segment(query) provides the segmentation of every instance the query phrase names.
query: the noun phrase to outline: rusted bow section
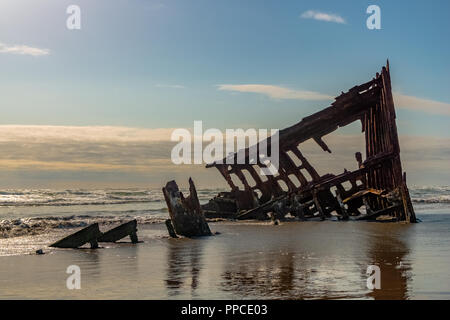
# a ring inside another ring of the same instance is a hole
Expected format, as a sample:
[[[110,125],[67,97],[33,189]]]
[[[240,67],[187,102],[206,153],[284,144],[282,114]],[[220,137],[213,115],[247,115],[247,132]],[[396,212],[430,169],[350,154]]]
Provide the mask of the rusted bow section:
[[[189,180],[189,189],[190,195],[185,198],[183,194],[179,189],[175,181],[169,181],[162,190],[168,207],[169,214],[171,219],[166,220],[166,225],[171,237],[176,238],[177,234],[185,237],[206,236],[212,235],[204,216],[200,205],[195,186],[191,178]]]
[[[231,192],[223,192],[202,207],[205,217],[220,217],[244,219],[255,218],[259,219],[274,218],[282,218],[289,213],[301,219],[316,218],[325,219],[336,215],[339,219],[378,220],[416,222],[414,210],[412,206],[400,160],[400,152],[388,62],[386,67],[371,81],[355,87],[337,97],[330,107],[305,118],[294,125],[279,132],[279,173],[273,176],[260,176],[260,168],[265,166],[258,161],[254,164],[249,164],[249,148],[245,149],[246,159],[245,164],[236,164],[214,163],[206,167],[216,167],[223,176],[231,188]],[[315,168],[302,154],[302,143],[312,138],[325,152],[332,152],[321,137],[356,121],[361,121],[363,131],[365,135],[365,161],[359,152],[355,154],[359,169],[338,174],[319,175]],[[242,183],[241,189],[234,183],[233,179]],[[344,184],[351,184],[351,188],[344,188]],[[267,142],[270,150],[271,142],[269,137]]]

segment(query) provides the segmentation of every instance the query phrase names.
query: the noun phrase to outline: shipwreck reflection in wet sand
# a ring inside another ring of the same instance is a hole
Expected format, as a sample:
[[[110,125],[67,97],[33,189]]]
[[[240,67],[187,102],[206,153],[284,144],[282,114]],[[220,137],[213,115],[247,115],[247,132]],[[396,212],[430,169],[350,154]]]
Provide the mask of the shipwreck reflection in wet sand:
[[[402,235],[406,239],[401,239],[399,234],[392,235],[389,231],[377,236],[371,244],[368,253],[369,260],[374,264],[380,266],[381,276],[381,290],[371,290],[366,296],[375,299],[390,300],[409,299],[408,288],[408,284],[411,280],[411,264],[407,258],[410,251],[408,247],[408,234],[407,230],[402,230],[405,231]],[[407,228],[410,226],[402,226]]]
[[[191,289],[191,295],[195,297],[195,291],[198,286],[199,279],[202,263],[202,254],[203,245],[202,241],[183,239],[170,239],[168,246],[168,260],[167,277],[165,281],[169,296],[176,296],[180,294],[184,294],[183,289],[189,285]]]
[[[248,237],[243,245],[227,245],[235,235],[224,235],[211,241],[200,239],[194,240],[180,239],[170,242],[168,249],[168,262],[167,277],[165,281],[169,297],[183,296],[189,288],[192,299],[206,291],[215,292],[219,297],[284,299],[408,299],[408,283],[410,279],[409,244],[406,227],[398,224],[389,226],[377,224],[357,223],[348,223],[337,232],[331,221],[329,225],[320,225],[297,223],[256,231],[264,232],[264,236],[257,236],[246,230]],[[372,263],[381,267],[381,290],[370,291],[366,285],[367,278],[366,267]],[[326,238],[317,235],[324,235],[333,230],[336,234],[328,234]],[[220,279],[211,279],[211,274],[217,274]],[[213,259],[220,260],[218,264],[210,264]],[[289,233],[289,239],[282,238]],[[217,246],[217,241],[221,241],[221,246]]]

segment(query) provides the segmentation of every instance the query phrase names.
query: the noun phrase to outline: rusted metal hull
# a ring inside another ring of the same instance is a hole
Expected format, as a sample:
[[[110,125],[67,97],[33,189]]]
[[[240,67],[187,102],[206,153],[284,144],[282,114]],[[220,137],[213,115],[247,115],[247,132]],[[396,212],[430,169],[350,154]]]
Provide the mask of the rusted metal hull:
[[[129,235],[132,243],[138,243],[137,230],[137,220],[133,220],[110,230],[103,234],[100,230],[97,222],[56,242],[50,245],[50,247],[67,248],[77,248],[89,242],[92,248],[98,248],[98,242],[115,242]]]
[[[179,235],[187,237],[204,236],[212,235],[201,208],[198,198],[195,186],[191,178],[189,179],[190,191],[190,195],[186,199],[179,190],[178,186],[175,181],[169,181],[163,189],[163,193],[167,204],[171,220],[166,223],[170,235],[173,237],[174,235],[173,231]],[[170,227],[171,224],[173,226],[173,230]]]
[[[289,214],[305,219],[312,217],[329,218],[332,213],[344,220],[354,216],[361,216],[360,208],[365,206],[366,212],[365,219],[373,220],[382,215],[386,215],[396,221],[417,222],[407,187],[405,175],[402,170],[394,104],[388,62],[387,66],[369,82],[355,87],[337,97],[330,107],[305,118],[295,125],[280,131],[279,140],[279,157],[280,161],[278,175],[263,178],[259,173],[264,164],[257,162],[253,164],[249,162],[249,147],[245,151],[247,164],[226,164],[225,158],[221,163],[213,163],[206,166],[217,168],[231,188],[236,208],[236,218],[266,218],[268,212],[275,212],[281,216]],[[359,169],[335,175],[330,173],[321,176],[301,152],[303,142],[312,139],[326,152],[332,152],[321,137],[359,120],[365,137],[365,161],[360,153],[355,154]],[[364,190],[379,190],[378,194],[369,192],[344,203],[343,199],[349,198],[353,195]],[[232,174],[244,185],[243,191],[233,183]],[[252,185],[244,173],[245,170],[256,182]],[[347,191],[342,184],[351,183],[351,188]],[[269,137],[267,142],[270,151],[271,142]],[[282,184],[286,185],[289,190],[283,190]],[[294,179],[301,184],[296,186]],[[211,203],[208,208],[214,207]]]

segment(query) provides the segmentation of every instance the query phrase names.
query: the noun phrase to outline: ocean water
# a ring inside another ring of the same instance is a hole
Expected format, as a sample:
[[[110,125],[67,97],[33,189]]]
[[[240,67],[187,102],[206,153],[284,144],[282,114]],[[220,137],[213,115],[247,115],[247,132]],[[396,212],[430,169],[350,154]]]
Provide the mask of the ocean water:
[[[141,224],[162,222],[169,216],[161,189],[103,189],[87,190],[83,189],[63,190],[35,189],[2,189],[0,193],[0,238],[37,233],[54,228],[65,228],[82,227],[95,222],[106,224],[118,223],[135,218]],[[201,203],[205,203],[223,190],[216,189],[198,190],[198,195]],[[184,194],[188,194],[188,190],[181,190]]]
[[[83,189],[61,190],[37,189],[2,189],[0,193],[0,236],[6,237],[12,235],[23,234],[26,229],[79,227],[94,222],[107,223],[114,223],[131,218],[136,218],[141,223],[151,223],[163,221],[168,215],[166,206],[161,189],[103,189],[87,190]],[[411,187],[410,192],[414,207],[421,213],[450,213],[450,186],[426,187]],[[205,189],[198,191],[200,202],[205,203],[224,189]],[[181,190],[186,194],[188,190]]]

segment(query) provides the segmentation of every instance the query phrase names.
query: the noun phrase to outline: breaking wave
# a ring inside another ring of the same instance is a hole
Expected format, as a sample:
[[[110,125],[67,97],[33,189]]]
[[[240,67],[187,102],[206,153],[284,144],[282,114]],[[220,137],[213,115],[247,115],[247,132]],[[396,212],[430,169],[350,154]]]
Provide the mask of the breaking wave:
[[[27,235],[41,234],[56,228],[77,228],[86,226],[93,223],[104,225],[123,223],[136,218],[139,224],[159,223],[167,219],[168,213],[162,190],[146,189],[99,189],[95,190],[77,189],[70,190],[28,189],[9,189],[0,191],[0,238],[6,238]],[[218,190],[200,190],[198,194],[200,201],[204,203],[218,193]]]
[[[420,187],[410,187],[410,195],[413,203],[437,204],[439,203],[448,204],[450,203],[450,186],[438,186],[440,187],[432,186],[424,186]]]
[[[139,216],[133,215],[131,211],[130,214],[125,214],[113,216],[97,216],[85,215],[34,217],[32,218],[22,218],[0,221],[0,238],[6,238],[18,236],[40,234],[53,229],[79,228],[87,226],[93,223],[98,223],[101,225],[109,225],[125,223],[135,218],[139,224],[144,224],[159,223],[163,222],[165,218],[158,216],[147,215],[143,216]]]
[[[62,206],[85,205],[100,205],[117,204],[165,202],[161,190],[155,189],[102,189],[94,190],[76,189],[70,190],[26,189],[8,189],[6,190],[0,190],[0,206]],[[450,186],[428,186],[416,187],[412,186],[410,190],[412,201],[416,203],[450,203]],[[219,192],[225,190],[219,189],[204,189],[198,190],[199,200],[207,200],[215,196]]]
[[[81,189],[69,190],[28,189],[22,190],[15,190],[10,189],[6,190],[0,190],[0,206],[62,206],[85,205],[100,205],[117,204],[162,202],[164,198],[161,190],[143,189],[110,189],[88,190]],[[198,192],[200,199],[205,198],[210,198],[218,192],[218,190],[202,190]]]
[[[59,190],[37,189],[9,189],[0,191],[0,238],[39,234],[57,228],[76,228],[83,227],[96,222],[102,225],[123,223],[132,219],[137,219],[139,224],[159,223],[164,221],[168,216],[166,204],[161,190],[149,189],[99,189],[95,190],[75,189]],[[439,187],[431,186],[416,187],[411,186],[410,193],[413,203],[419,206],[423,204],[427,209],[431,206],[437,208],[450,203],[450,186],[443,186]],[[223,189],[204,189],[198,191],[199,201],[204,203],[219,193]],[[182,192],[188,193],[187,189]]]

